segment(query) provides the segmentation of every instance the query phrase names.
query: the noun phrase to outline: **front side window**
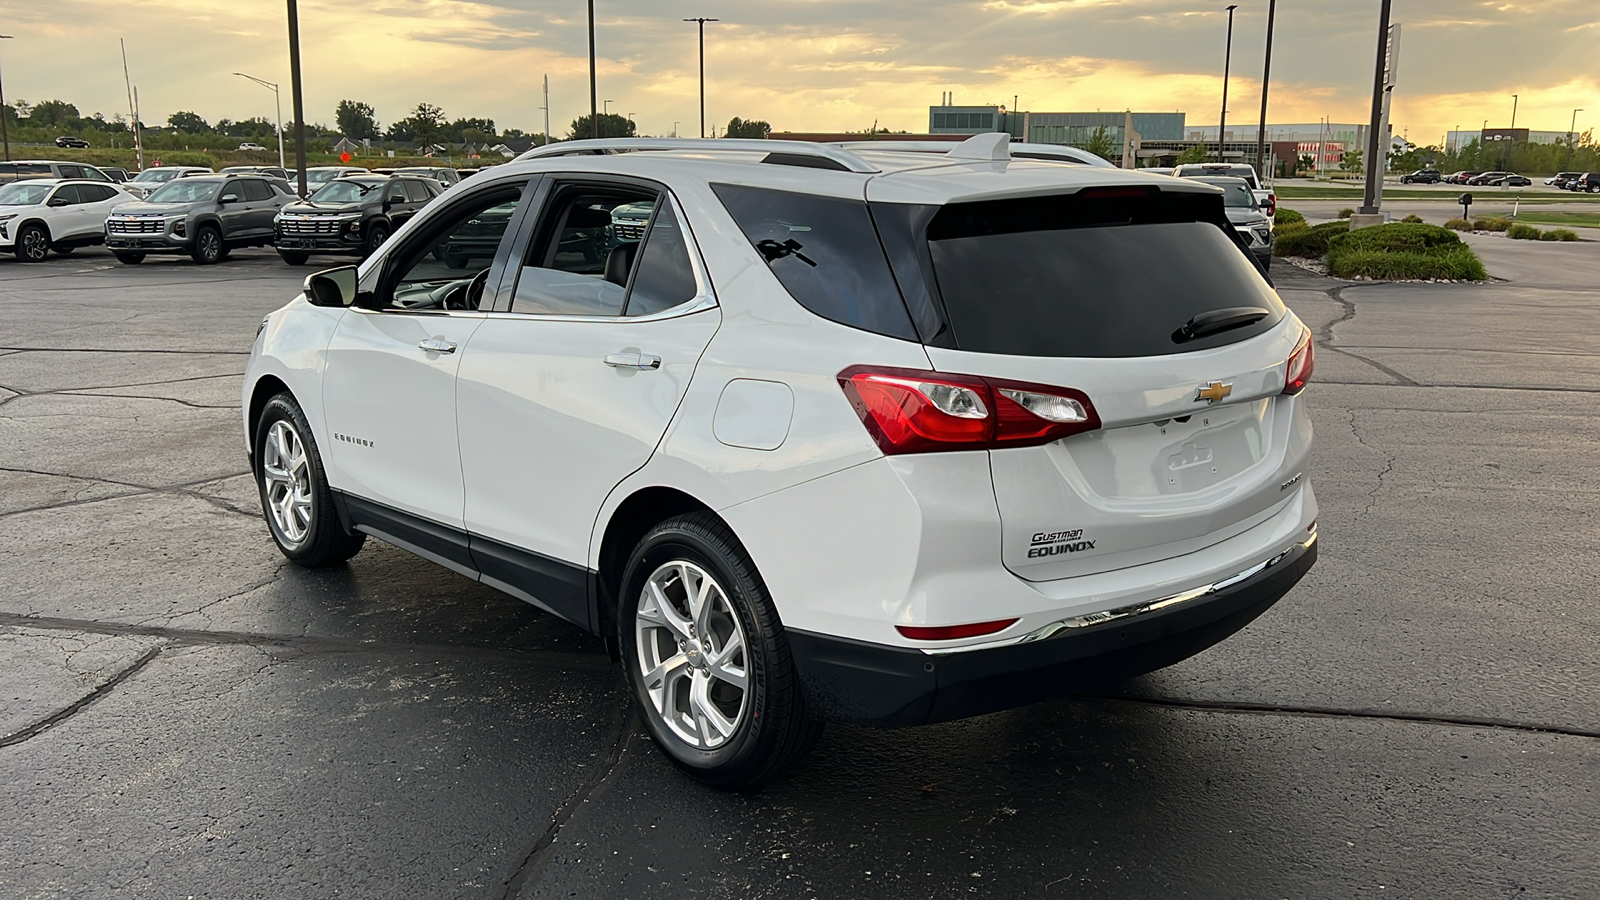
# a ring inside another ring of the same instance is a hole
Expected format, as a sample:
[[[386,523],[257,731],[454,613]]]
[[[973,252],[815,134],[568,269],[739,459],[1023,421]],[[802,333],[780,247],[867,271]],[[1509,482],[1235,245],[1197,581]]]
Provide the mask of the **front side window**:
[[[273,193],[266,182],[254,179],[249,179],[241,182],[245,201],[259,201],[272,199]]]
[[[391,203],[403,203],[408,202],[403,184],[396,183],[388,186],[385,196],[385,201]]]
[[[431,219],[418,238],[409,242],[390,259],[390,296],[382,299],[384,308],[399,310],[474,310],[480,307],[490,267],[519,204],[523,185],[515,184],[484,192],[456,204]]]
[[[51,198],[51,202],[59,203],[63,202],[74,205],[83,202],[83,200],[80,195],[78,185],[60,185],[54,194]]]

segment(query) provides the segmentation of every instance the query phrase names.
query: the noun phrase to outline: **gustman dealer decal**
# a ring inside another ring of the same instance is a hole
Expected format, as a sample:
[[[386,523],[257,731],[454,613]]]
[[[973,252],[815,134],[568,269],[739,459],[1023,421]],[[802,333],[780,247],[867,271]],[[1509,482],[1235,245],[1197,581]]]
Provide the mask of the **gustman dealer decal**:
[[[1095,549],[1095,541],[1083,539],[1083,529],[1074,529],[1051,532],[1039,532],[1032,535],[1031,544],[1027,554],[1028,558],[1039,558],[1068,553],[1082,552]]]

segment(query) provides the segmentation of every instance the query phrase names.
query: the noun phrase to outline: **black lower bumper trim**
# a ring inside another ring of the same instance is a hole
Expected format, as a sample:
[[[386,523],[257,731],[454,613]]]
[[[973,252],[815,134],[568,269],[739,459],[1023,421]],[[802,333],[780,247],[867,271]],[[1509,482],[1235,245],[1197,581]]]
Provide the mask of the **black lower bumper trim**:
[[[824,719],[896,727],[947,721],[1017,707],[1053,697],[1094,689],[1179,662],[1204,650],[1242,629],[1285,595],[1316,562],[1316,542],[1295,549],[1281,561],[1246,580],[1198,600],[1126,620],[1088,628],[1029,643],[940,655],[792,630],[786,634],[810,702]]]

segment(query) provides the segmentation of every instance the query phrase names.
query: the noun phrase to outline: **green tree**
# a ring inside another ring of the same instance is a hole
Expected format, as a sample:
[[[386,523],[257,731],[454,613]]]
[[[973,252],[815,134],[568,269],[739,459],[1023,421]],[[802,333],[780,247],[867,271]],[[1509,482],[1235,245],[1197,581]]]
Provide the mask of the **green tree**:
[[[601,113],[598,118],[599,137],[604,138],[632,137],[636,135],[636,127],[633,121],[617,114]],[[591,137],[591,119],[586,114],[572,121],[569,139],[579,140]]]
[[[191,134],[199,134],[212,130],[207,121],[192,111],[178,111],[169,116],[168,125],[177,130]]]
[[[436,143],[442,139],[446,120],[441,108],[427,103],[419,103],[411,115],[393,123],[388,130],[387,137],[392,140],[413,141],[420,144]]]
[[[1112,139],[1106,127],[1102,125],[1096,128],[1082,148],[1086,151],[1109,161],[1120,161],[1120,147]]]
[[[1339,165],[1340,169],[1347,172],[1354,172],[1361,171],[1362,167],[1362,151],[1358,149],[1348,149],[1344,154]]]
[[[49,127],[66,124],[70,120],[77,119],[80,114],[78,108],[73,104],[58,100],[46,100],[32,105],[31,110],[28,114],[28,121],[30,125]]]
[[[373,139],[380,137],[380,133],[376,119],[374,107],[367,103],[345,99],[339,101],[336,107],[336,122],[342,135],[352,140]]]
[[[725,137],[732,138],[742,138],[765,139],[770,135],[772,129],[769,123],[763,120],[744,120],[738,117],[734,117],[729,121],[725,131]]]
[[[1201,142],[1187,148],[1176,158],[1176,165],[1182,165],[1207,162],[1211,156],[1207,147]]]
[[[1308,171],[1314,170],[1316,163],[1315,159],[1310,153],[1304,153],[1299,156],[1298,161],[1298,166],[1299,170]]]

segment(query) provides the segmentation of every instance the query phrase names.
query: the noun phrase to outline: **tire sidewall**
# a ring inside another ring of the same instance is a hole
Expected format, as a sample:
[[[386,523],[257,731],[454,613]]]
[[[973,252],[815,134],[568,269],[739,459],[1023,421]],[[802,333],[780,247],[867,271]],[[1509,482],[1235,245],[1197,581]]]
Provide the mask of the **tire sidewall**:
[[[378,250],[388,238],[391,232],[386,223],[379,221],[372,222],[365,237],[362,258],[369,257]]]
[[[625,571],[615,617],[625,670],[634,701],[639,705],[645,725],[658,745],[682,768],[697,770],[738,768],[758,753],[763,734],[768,698],[769,637],[761,631],[752,612],[750,591],[765,589],[735,574],[721,552],[693,530],[668,521],[643,538]],[[689,746],[665,724],[645,690],[640,674],[635,623],[639,596],[647,579],[663,564],[676,560],[691,562],[711,573],[723,590],[744,631],[746,668],[748,675],[745,713],[735,732],[722,746],[709,751]]]
[[[16,255],[25,262],[41,262],[47,258],[49,251],[49,235],[42,225],[30,224],[19,230],[15,239],[15,247]],[[36,237],[36,241],[29,241],[31,237]],[[37,247],[37,255],[34,255],[34,247]]]
[[[298,405],[287,394],[279,394],[267,402],[258,421],[255,438],[252,466],[264,517],[275,542],[284,556],[291,560],[300,561],[315,554],[328,528],[340,529],[337,512],[324,502],[327,481],[320,454],[308,423]],[[267,489],[262,475],[267,437],[274,423],[286,420],[295,431],[307,456],[312,500],[313,522],[304,539],[292,548],[274,520],[268,506]]]

